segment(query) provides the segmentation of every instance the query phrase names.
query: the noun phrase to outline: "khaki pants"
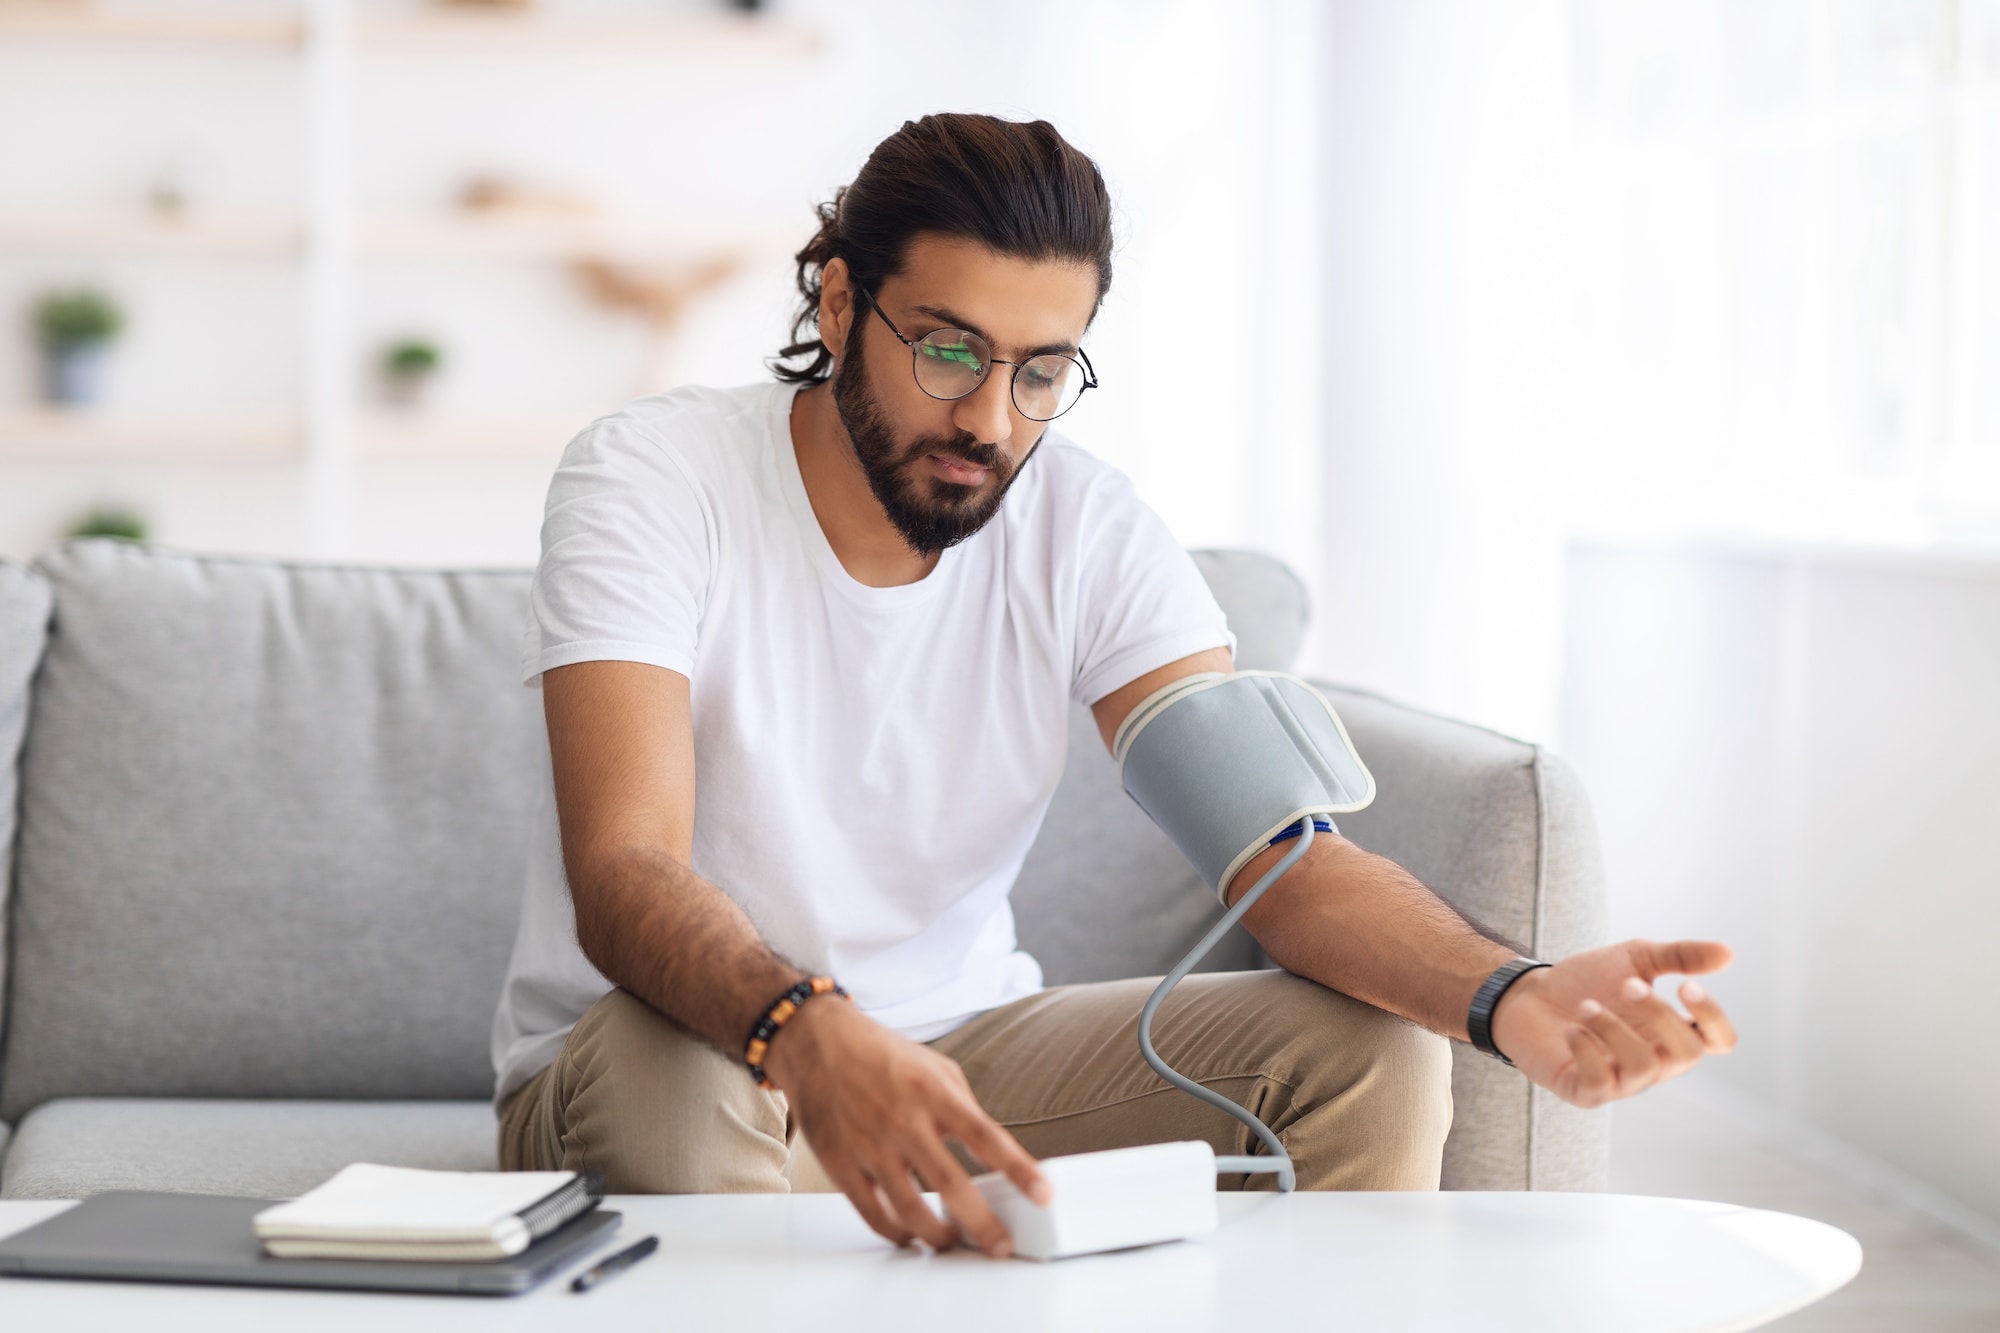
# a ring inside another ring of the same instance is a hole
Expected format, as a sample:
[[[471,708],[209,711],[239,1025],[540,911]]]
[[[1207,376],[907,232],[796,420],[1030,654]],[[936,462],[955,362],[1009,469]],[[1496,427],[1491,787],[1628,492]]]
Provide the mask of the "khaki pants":
[[[1449,1042],[1413,1024],[1287,972],[1196,974],[1181,983],[1154,1021],[1155,1045],[1171,1066],[1251,1110],[1280,1135],[1304,1189],[1436,1189],[1451,1112]],[[613,1193],[823,1192],[833,1188],[789,1115],[784,1095],[755,1087],[740,1062],[715,1051],[627,992],[618,989],[599,1002],[578,1022],[557,1059],[508,1101],[501,1115],[500,1156],[503,1169],[588,1169],[602,1175]],[[930,1044],[962,1065],[982,1106],[1037,1157],[1180,1139],[1206,1139],[1219,1155],[1250,1153],[1255,1137],[1232,1117],[1164,1083],[1143,1063],[1136,1045],[1136,1018],[1154,979],[1061,986],[996,1009]],[[1274,1187],[1274,1175],[1224,1177],[1224,1188]]]

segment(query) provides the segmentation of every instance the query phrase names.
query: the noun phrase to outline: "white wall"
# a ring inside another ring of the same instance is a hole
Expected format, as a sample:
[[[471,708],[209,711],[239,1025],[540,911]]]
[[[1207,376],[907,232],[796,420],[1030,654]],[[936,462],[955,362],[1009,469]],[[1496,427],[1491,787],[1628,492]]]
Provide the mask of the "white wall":
[[[1743,1046],[1713,1073],[1894,1166],[1988,1218],[2000,1220],[2000,1065],[1993,1060],[1991,940],[2000,936],[2000,843],[1992,834],[2000,790],[2000,696],[1993,688],[2000,655],[2000,558],[1830,549],[1595,544],[1572,551],[1563,746],[1591,792],[1604,837],[1617,935],[1722,937],[1738,950],[1738,963],[1714,982],[1743,1029]]]
[[[1394,4],[1350,0],[1329,6],[1326,24],[1326,258],[1324,559],[1314,660],[1328,675],[1539,739],[1554,731],[1560,636],[1562,497],[1552,482],[1567,439],[1565,211],[1568,86],[1566,6],[1554,0],[1423,0]]]

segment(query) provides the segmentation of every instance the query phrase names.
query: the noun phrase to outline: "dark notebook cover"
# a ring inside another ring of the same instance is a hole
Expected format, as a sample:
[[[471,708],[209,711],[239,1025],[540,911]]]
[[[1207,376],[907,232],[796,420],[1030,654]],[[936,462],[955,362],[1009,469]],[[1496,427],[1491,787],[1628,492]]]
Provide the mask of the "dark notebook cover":
[[[143,1192],[111,1192],[87,1199],[65,1212],[0,1241],[0,1275],[15,1276],[496,1295],[523,1293],[610,1238],[622,1219],[618,1212],[590,1210],[516,1255],[501,1260],[440,1262],[327,1259],[278,1259],[265,1254],[252,1229],[252,1220],[271,1200]]]

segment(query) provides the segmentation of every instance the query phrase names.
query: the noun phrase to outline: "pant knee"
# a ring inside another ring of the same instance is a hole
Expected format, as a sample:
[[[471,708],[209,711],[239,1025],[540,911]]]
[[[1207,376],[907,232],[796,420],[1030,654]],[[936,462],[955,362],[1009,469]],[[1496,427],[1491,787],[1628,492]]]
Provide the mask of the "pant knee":
[[[565,1168],[596,1171],[612,1193],[783,1192],[788,1156],[786,1107],[779,1096],[756,1086],[742,1067],[676,1025],[630,993],[617,989],[598,1002],[578,1023],[554,1068],[562,1158]]]
[[[1326,1023],[1316,1056],[1302,1063],[1315,1071],[1299,1090],[1306,1108],[1286,1138],[1300,1164],[1300,1186],[1307,1188],[1430,1190],[1438,1188],[1444,1144],[1452,1123],[1451,1041],[1407,1020],[1342,996],[1333,996],[1343,1010],[1338,1023]]]

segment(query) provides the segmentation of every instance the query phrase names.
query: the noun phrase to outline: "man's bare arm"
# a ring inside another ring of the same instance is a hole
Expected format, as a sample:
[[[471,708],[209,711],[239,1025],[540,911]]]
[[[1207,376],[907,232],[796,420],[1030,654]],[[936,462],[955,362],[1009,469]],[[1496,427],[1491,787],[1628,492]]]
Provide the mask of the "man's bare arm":
[[[603,975],[736,1059],[750,1028],[771,1001],[806,974],[770,948],[734,901],[691,869],[696,777],[689,680],[678,673],[636,662],[588,662],[552,669],[542,681],[564,860],[582,952]],[[1027,1152],[980,1108],[959,1065],[885,1028],[847,1004],[823,1000],[802,1006],[772,1042],[763,1066],[792,1109],[827,1172],[874,1230],[899,1245],[917,1237],[943,1249],[959,1234],[923,1203],[920,1188],[942,1193],[971,1240],[993,1254],[1009,1252],[1010,1238],[946,1145],[956,1139],[1032,1197],[1046,1199],[1048,1186]]]
[[[738,1054],[745,1035],[770,1000],[807,975],[769,949],[737,904],[690,869],[696,784],[688,677],[659,668],[632,662],[588,662],[546,672],[543,687],[565,867],[583,953],[603,975],[729,1054]]]
[[[1285,968],[1448,1036],[1466,1040],[1466,1013],[1481,982],[1516,951],[1487,937],[1405,869],[1338,836],[1320,835],[1301,860],[1252,907],[1243,922],[1273,960]],[[1654,995],[1649,983],[1661,973],[1708,973],[1728,964],[1729,949],[1716,943],[1629,941],[1565,958],[1556,967],[1527,973],[1508,990],[1492,1019],[1494,1040],[1530,1078],[1574,1102],[1591,1105],[1629,1095],[1734,1045],[1734,1031],[1723,1011],[1692,981],[1680,988],[1693,1022]],[[1123,717],[1149,695],[1186,674],[1234,669],[1229,653],[1219,649],[1185,658],[1132,682],[1095,705],[1095,718],[1108,748]],[[1231,904],[1288,850],[1283,844],[1254,856],[1226,889]]]

